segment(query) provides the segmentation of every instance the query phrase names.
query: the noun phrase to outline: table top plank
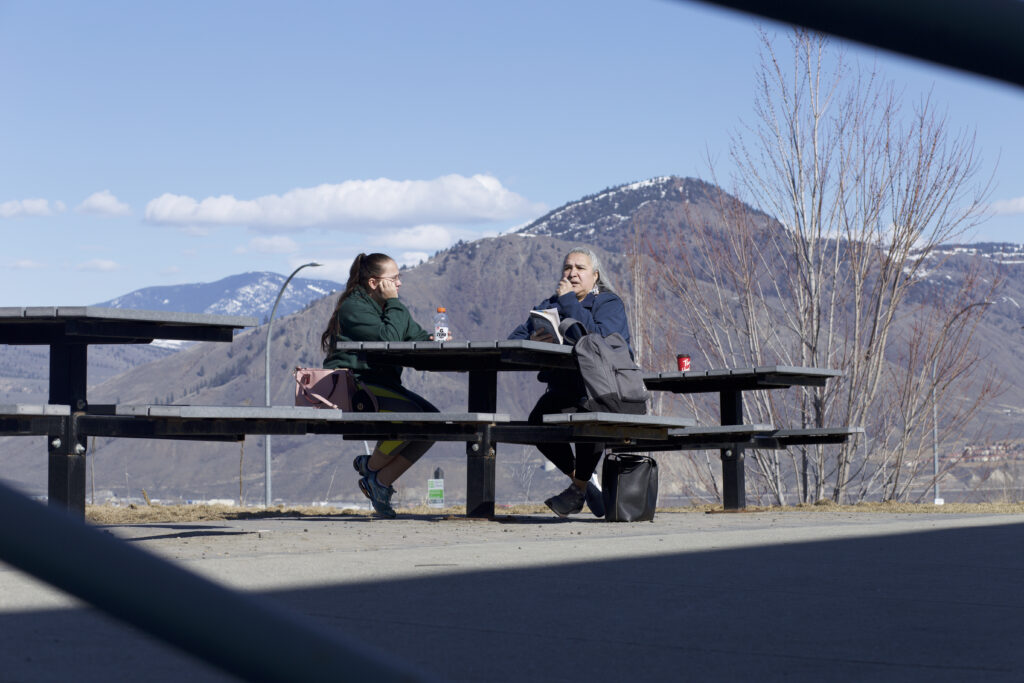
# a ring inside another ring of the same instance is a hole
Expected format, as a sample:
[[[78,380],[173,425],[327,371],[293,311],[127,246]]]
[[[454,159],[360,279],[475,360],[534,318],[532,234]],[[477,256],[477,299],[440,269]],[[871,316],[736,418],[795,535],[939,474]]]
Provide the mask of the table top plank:
[[[763,390],[796,386],[824,386],[829,379],[844,376],[842,371],[830,369],[788,366],[757,366],[745,368],[731,368],[696,371],[677,371],[650,373],[644,374],[644,382],[648,389],[666,391],[677,393],[695,393],[721,391]]]
[[[236,329],[256,326],[258,322],[255,317],[185,313],[170,311],[151,311],[84,306],[52,306],[48,307],[0,307],[0,343],[17,344],[51,344],[65,342],[90,344],[105,343],[147,343],[155,339],[175,339],[191,341],[230,341]]]
[[[24,320],[61,320],[73,318],[99,320],[146,322],[170,325],[178,324],[191,325],[210,325],[244,327],[254,326],[257,322],[256,317],[215,314],[205,314],[170,311],[157,311],[89,306],[51,306],[49,307],[0,307],[0,323]]]
[[[401,342],[378,341],[374,342],[338,342],[337,350],[357,353],[362,357],[376,362],[413,368],[419,370],[462,372],[480,370],[493,370],[514,371],[576,368],[571,346],[527,340],[487,340],[477,341],[433,342],[429,341]]]
[[[498,340],[490,341],[430,342],[338,342],[337,349],[355,352],[368,359],[423,370],[445,371],[494,370],[538,370],[548,368],[572,369],[576,367],[571,346],[527,340]],[[758,390],[799,386],[824,386],[828,379],[844,376],[840,370],[779,365],[758,366],[691,371],[651,372],[645,374],[644,381],[649,389],[671,391],[678,393],[693,393],[738,390]]]

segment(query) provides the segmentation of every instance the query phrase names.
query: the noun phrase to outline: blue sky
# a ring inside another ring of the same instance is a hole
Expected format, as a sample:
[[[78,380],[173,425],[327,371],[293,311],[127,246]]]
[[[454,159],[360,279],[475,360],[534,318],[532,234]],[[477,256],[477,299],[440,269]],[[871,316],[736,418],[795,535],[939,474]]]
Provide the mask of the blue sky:
[[[708,177],[707,156],[726,165],[728,134],[751,116],[759,21],[703,4],[664,0],[515,2],[177,2],[0,2],[0,230],[3,236],[0,306],[90,304],[153,285],[211,281],[248,270],[288,271],[312,259],[327,264],[302,275],[343,280],[352,257],[360,251],[386,251],[409,263],[461,239],[510,230],[566,202],[617,184],[670,174]],[[954,128],[974,129],[987,170],[995,167],[993,198],[1001,212],[974,233],[974,240],[1024,242],[1024,90],[855,46],[852,55],[873,61],[913,99],[930,90]]]

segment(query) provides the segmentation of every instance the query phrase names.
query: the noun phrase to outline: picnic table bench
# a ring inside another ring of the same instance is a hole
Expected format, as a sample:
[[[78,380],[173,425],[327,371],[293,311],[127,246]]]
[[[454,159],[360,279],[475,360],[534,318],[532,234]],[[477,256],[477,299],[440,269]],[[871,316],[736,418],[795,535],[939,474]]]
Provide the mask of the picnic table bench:
[[[70,407],[66,405],[32,404],[7,404],[0,406],[0,434],[9,435],[44,435],[62,429],[70,415]]]
[[[91,413],[74,416],[80,430],[89,435],[137,438],[192,438],[202,440],[243,440],[246,435],[283,435],[334,434],[353,439],[374,438],[378,439],[413,438],[439,441],[476,439],[485,426],[510,422],[509,416],[495,413],[361,413],[288,406],[236,406],[118,405],[106,414]]]

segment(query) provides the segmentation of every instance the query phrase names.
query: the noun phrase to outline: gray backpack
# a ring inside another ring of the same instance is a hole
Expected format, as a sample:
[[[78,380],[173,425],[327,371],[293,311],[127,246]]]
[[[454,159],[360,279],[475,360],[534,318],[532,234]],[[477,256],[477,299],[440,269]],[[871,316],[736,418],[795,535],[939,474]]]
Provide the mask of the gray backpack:
[[[634,414],[646,414],[647,402],[650,396],[643,381],[643,371],[633,362],[626,340],[618,332],[605,337],[598,334],[586,334],[581,323],[572,319],[565,319],[560,326],[567,341],[573,344],[573,353],[587,392],[587,397],[582,404],[582,408],[591,412],[610,412]]]

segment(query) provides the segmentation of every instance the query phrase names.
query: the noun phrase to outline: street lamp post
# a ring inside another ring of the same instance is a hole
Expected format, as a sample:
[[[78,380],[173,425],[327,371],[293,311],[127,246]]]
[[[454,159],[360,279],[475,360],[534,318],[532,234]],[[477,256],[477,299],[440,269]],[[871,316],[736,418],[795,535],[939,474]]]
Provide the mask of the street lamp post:
[[[937,366],[938,356],[933,357],[931,377],[931,397],[933,424],[932,435],[933,457],[933,504],[938,505],[944,505],[944,500],[940,497],[939,482],[938,446],[937,425],[937,410],[936,387]],[[953,316],[945,326],[949,327],[958,318],[974,307],[993,305],[995,301],[983,301],[967,305]]]
[[[299,271],[307,267],[318,267],[322,265],[316,262],[311,262],[302,265],[295,269],[282,284],[270,314],[267,325],[265,352],[265,404],[268,408],[271,404],[270,385],[270,354],[272,325],[275,313],[281,298],[290,281]],[[272,502],[271,435],[266,433],[265,438],[265,507],[269,508]]]

